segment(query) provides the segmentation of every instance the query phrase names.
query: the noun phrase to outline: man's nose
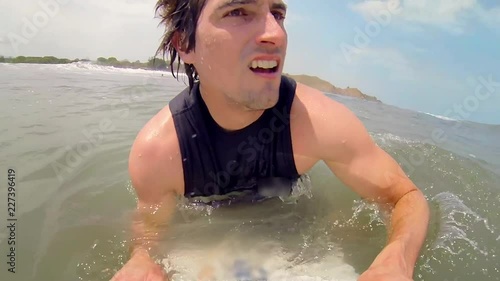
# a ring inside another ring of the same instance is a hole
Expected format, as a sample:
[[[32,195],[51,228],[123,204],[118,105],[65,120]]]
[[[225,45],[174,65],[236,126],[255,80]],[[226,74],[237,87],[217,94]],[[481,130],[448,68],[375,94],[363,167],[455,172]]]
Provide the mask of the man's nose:
[[[284,28],[270,11],[263,20],[261,27],[263,27],[259,30],[259,34],[257,37],[258,44],[270,44],[279,47],[283,46],[286,40],[286,32]]]

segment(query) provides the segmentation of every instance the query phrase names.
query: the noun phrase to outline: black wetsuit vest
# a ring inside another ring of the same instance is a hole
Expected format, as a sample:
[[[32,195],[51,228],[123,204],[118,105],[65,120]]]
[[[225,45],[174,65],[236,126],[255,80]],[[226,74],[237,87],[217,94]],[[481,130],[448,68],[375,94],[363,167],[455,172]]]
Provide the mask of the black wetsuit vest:
[[[290,193],[293,182],[299,177],[295,164],[293,154],[290,127],[290,110],[295,95],[296,85],[295,81],[290,78],[282,76],[280,88],[279,99],[275,106],[264,111],[260,118],[245,128],[229,132],[222,129],[211,116],[199,92],[199,82],[195,83],[191,91],[187,88],[171,100],[169,104],[178,138],[183,162],[185,189],[184,197],[203,197],[215,195],[223,195],[235,192],[250,192],[265,197],[280,196],[284,193]]]

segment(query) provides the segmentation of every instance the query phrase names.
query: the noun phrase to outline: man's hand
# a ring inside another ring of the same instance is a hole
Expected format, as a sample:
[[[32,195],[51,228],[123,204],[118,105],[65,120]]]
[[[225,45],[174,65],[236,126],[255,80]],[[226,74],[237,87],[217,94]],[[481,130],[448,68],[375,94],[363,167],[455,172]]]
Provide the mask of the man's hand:
[[[156,264],[150,257],[147,253],[136,253],[124,266],[121,270],[117,272],[111,280],[112,281],[168,281],[167,275],[160,265]]]

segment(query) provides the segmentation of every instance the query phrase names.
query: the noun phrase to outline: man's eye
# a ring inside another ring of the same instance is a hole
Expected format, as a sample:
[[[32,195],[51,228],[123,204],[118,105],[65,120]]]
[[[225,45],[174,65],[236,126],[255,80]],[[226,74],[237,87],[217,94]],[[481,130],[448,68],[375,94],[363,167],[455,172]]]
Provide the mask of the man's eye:
[[[226,15],[228,16],[235,17],[242,16],[246,15],[243,9],[236,9],[231,11]]]
[[[285,18],[285,14],[283,12],[277,11],[276,11],[272,12],[272,13],[276,19],[277,20],[284,20]]]

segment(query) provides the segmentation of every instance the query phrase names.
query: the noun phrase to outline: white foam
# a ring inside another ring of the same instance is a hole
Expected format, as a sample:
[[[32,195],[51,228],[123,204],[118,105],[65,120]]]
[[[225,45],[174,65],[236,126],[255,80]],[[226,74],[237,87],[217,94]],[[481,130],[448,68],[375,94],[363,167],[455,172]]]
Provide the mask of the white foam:
[[[100,65],[90,62],[74,62],[76,63],[62,64],[4,64],[7,66],[20,68],[25,67],[29,67],[31,68],[36,67],[42,69],[52,70],[66,72],[71,72],[89,74],[135,74],[156,75],[154,76],[162,75],[166,77],[173,77],[170,71],[151,70],[143,69],[124,68],[120,68],[109,66]],[[178,76],[186,76],[186,74],[179,72]],[[173,72],[177,75],[176,70]]]
[[[468,244],[475,252],[475,254],[479,253],[485,256],[489,255],[487,246],[481,244],[473,239],[474,231],[477,231],[479,226],[483,225],[492,235],[494,232],[493,228],[489,225],[488,221],[472,210],[456,195],[450,192],[442,192],[433,197],[433,201],[438,202],[441,214],[440,227],[440,231],[439,235],[434,243],[434,247],[444,249],[453,254],[459,254],[467,250],[463,247]],[[466,243],[460,245],[455,242],[458,241],[462,241]]]
[[[448,117],[435,114],[424,112],[422,112],[418,111],[421,113],[431,116],[436,117],[436,118],[448,121],[458,121],[460,120],[453,119]]]
[[[77,63],[53,65],[58,69],[69,71],[81,71],[81,70],[94,72],[99,73],[119,73],[142,74],[150,74],[154,73],[159,74],[171,74],[167,71],[161,71],[141,69],[125,68],[120,68],[109,66],[100,65],[89,62],[75,62]]]
[[[386,144],[391,141],[394,142],[409,144],[418,144],[419,142],[420,141],[408,139],[403,137],[399,136],[389,133],[375,133],[377,134],[372,134],[372,136],[374,139],[379,141],[383,143],[384,144]]]
[[[333,253],[325,257],[321,257],[314,261],[310,261],[298,264],[293,264],[293,257],[291,253],[286,253],[274,242],[257,243],[245,246],[233,239],[214,245],[206,245],[202,248],[190,249],[186,248],[169,251],[169,256],[162,261],[168,272],[173,272],[172,281],[197,280],[237,280],[258,280],[280,281],[288,280],[321,281],[325,280],[334,281],[355,281],[358,277],[353,267],[344,262],[340,252]]]

